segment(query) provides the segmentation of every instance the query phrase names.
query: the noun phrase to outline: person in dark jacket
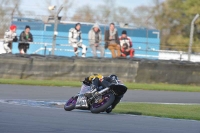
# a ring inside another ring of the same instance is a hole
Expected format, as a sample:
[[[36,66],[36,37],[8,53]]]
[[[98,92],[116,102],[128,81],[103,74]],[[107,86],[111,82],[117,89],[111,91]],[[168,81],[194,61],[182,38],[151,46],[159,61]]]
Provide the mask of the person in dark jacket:
[[[112,55],[113,58],[120,57],[121,55],[120,49],[120,45],[117,29],[115,27],[114,23],[111,23],[110,26],[109,31],[108,29],[105,33],[105,48],[107,48],[111,51]],[[115,52],[117,51],[117,56]]]
[[[27,42],[33,42],[33,37],[31,33],[30,32],[30,28],[31,30],[30,26],[26,26],[24,31],[20,34],[20,39],[19,37],[20,41],[19,39],[20,42],[18,46],[18,47],[20,54],[24,54],[27,53],[27,49],[29,49],[29,43]]]

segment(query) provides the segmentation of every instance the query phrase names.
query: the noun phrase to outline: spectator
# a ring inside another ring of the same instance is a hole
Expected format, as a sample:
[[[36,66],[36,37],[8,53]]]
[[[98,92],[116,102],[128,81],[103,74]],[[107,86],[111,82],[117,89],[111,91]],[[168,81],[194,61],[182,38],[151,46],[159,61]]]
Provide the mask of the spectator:
[[[113,59],[114,58],[119,57],[121,56],[120,47],[118,35],[117,29],[115,27],[114,23],[111,23],[110,26],[109,31],[108,29],[105,33],[105,48],[107,48],[111,51]],[[117,50],[117,57],[116,55],[115,51],[116,52]]]
[[[82,57],[85,57],[86,55],[87,47],[83,44],[82,43],[81,33],[80,28],[81,30],[81,24],[79,23],[78,22],[75,26],[75,28],[71,28],[69,31],[69,43],[74,49],[75,56],[78,56],[78,47],[81,48],[82,48]]]
[[[89,40],[90,46],[93,52],[93,56],[96,57],[97,55],[96,51],[99,50],[101,53],[101,57],[104,57],[104,49],[100,44],[102,39],[101,32],[100,28],[98,24],[94,24],[94,25],[89,32],[88,36],[89,34]]]
[[[27,49],[29,49],[29,43],[27,42],[33,42],[33,37],[31,33],[30,32],[30,26],[26,26],[25,29],[25,31],[22,31],[21,35],[20,33],[20,39],[19,37],[20,42],[18,46],[18,47],[20,54],[22,54],[27,53]]]
[[[126,56],[130,55],[130,57],[133,57],[134,55],[134,49],[132,47],[132,43],[131,38],[127,36],[127,32],[124,30],[123,29],[121,37],[119,37],[119,38],[121,49],[122,54],[121,55],[122,57],[126,57]]]
[[[4,41],[3,45],[4,43],[4,48],[7,54],[8,53],[12,53],[12,42],[17,42],[18,40],[16,32],[17,27],[15,26],[17,25],[11,25],[10,28],[10,30],[7,30],[4,35]]]

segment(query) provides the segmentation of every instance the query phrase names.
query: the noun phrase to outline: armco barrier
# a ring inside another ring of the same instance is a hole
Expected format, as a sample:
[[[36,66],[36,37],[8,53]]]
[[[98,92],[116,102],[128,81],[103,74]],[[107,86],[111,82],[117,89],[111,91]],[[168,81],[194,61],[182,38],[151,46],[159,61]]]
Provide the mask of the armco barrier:
[[[63,82],[66,80],[74,80],[81,81],[87,76],[94,73],[100,73],[106,76],[112,74],[117,74],[122,81],[134,82],[143,83],[159,83],[182,84],[191,84],[200,85],[200,64],[196,63],[175,61],[168,61],[148,60],[126,59],[116,59],[102,58],[104,59],[96,58],[86,58],[64,57],[52,56],[30,55],[20,55],[2,54],[0,57],[0,78],[4,78],[29,79],[34,79],[63,80]]]

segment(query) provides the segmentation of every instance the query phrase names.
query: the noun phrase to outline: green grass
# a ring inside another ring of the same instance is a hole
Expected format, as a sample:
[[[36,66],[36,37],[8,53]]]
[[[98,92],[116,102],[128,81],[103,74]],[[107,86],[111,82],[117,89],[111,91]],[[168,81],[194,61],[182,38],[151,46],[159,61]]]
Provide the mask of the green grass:
[[[117,107],[112,111],[115,113],[125,114],[142,115],[149,116],[162,117],[169,118],[182,119],[199,120],[200,122],[200,105],[175,105],[157,104],[137,103],[121,103],[117,105]]]
[[[162,83],[157,84],[153,84],[135,83],[124,83],[128,88],[129,89],[149,90],[169,91],[174,91],[191,92],[200,92],[200,86],[188,85],[183,85],[165,84],[160,84]],[[79,81],[67,81],[49,80],[34,80],[16,79],[0,79],[0,84],[12,84],[29,85],[47,86],[65,86],[80,87],[82,83]]]
[[[155,84],[148,84],[142,83],[144,84],[140,83],[125,83],[128,88],[133,89],[151,90],[169,91],[176,91],[191,92],[200,92],[200,86],[190,85],[184,85],[168,84],[161,83]]]
[[[78,81],[80,82],[76,81],[66,81],[50,80],[34,80],[18,79],[0,79],[0,84],[13,84],[24,85],[28,85],[43,86],[59,86],[57,87],[65,86],[80,87],[82,83],[83,82]]]

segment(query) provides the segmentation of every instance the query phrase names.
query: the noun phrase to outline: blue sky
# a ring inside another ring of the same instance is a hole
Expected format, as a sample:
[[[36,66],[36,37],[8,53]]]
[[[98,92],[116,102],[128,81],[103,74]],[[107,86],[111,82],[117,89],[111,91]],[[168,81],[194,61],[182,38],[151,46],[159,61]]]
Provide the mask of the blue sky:
[[[21,6],[24,10],[31,11],[35,11],[36,14],[45,15],[45,10],[48,10],[48,5],[43,1],[45,0],[37,0],[31,1],[27,0],[23,0],[23,4]],[[153,0],[115,0],[116,7],[117,6],[124,6],[130,9],[133,9],[139,6],[146,5],[151,5],[153,4]],[[72,8],[70,9],[70,13],[76,12],[74,11],[79,7],[83,5],[91,5],[93,7],[98,6],[98,5],[103,3],[103,0],[74,0],[74,4]],[[57,1],[60,3],[62,3],[62,0],[51,0],[53,2],[50,4],[56,4]],[[164,0],[159,0],[162,1]]]

